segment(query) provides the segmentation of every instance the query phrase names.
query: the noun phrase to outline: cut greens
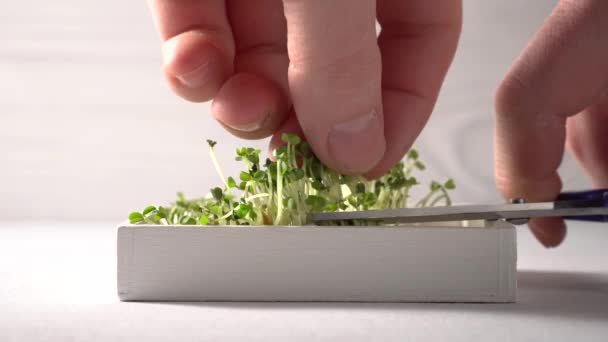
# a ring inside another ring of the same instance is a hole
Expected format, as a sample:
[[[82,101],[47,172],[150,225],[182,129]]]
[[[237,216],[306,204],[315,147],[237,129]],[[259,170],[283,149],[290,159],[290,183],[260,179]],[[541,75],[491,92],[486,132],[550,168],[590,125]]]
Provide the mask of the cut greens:
[[[245,170],[240,173],[238,179],[224,176],[214,152],[215,141],[208,140],[210,158],[224,186],[212,188],[207,196],[189,200],[181,193],[177,193],[177,199],[170,207],[148,206],[141,212],[133,212],[128,216],[131,224],[190,225],[305,225],[308,212],[319,212],[385,209],[407,207],[411,188],[420,183],[411,174],[416,170],[424,170],[425,166],[420,160],[416,150],[410,150],[403,161],[398,163],[379,179],[374,180],[338,174],[321,163],[308,144],[295,135],[283,134],[281,139],[287,144],[273,151],[274,160],[266,159],[264,163],[260,163],[260,149],[240,147],[236,152],[236,160],[245,163]],[[443,182],[431,181],[428,194],[420,199],[414,206],[419,207],[442,204],[451,205],[449,191],[456,187],[452,178]],[[367,222],[350,222],[356,225],[379,224]]]

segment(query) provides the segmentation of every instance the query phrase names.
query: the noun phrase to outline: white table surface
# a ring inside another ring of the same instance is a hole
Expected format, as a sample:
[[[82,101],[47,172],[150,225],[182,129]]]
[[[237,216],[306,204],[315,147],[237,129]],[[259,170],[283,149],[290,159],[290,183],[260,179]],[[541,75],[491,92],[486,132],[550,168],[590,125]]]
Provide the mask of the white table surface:
[[[559,248],[547,250],[535,242],[526,228],[519,229],[519,296],[516,304],[306,303],[133,303],[119,302],[116,295],[116,260],[114,224],[42,223],[0,222],[0,341],[200,341],[204,340],[243,341],[400,341],[412,340],[489,341],[573,341],[608,341],[608,252],[605,247],[608,242],[608,226],[596,224],[572,224],[567,241]]]

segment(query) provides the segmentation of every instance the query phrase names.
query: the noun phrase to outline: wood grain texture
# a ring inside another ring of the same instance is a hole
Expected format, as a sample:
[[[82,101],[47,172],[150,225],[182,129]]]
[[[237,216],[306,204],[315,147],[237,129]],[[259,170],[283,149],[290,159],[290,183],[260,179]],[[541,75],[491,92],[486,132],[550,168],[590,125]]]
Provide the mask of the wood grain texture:
[[[208,160],[204,140],[208,138],[218,140],[219,159],[227,174],[236,174],[238,168],[232,157],[235,148],[245,143],[265,149],[266,141],[246,142],[230,137],[211,117],[208,104],[187,103],[173,95],[164,83],[161,73],[160,43],[145,3],[141,1],[91,1],[61,0],[50,2],[26,1],[0,3],[0,191],[0,216],[6,219],[102,219],[119,222],[131,211],[152,204],[164,204],[173,199],[176,191],[184,191],[187,196],[199,196],[219,182]],[[501,200],[494,189],[492,160],[493,92],[502,75],[554,4],[555,0],[528,1],[466,0],[465,5],[465,24],[460,46],[432,118],[416,144],[428,166],[428,175],[437,178],[453,176],[459,185],[454,199],[461,202],[492,202]],[[568,157],[562,169],[567,189],[589,185]]]
[[[121,300],[160,301],[353,301],[376,302],[514,302],[516,287],[516,252],[515,229],[511,224],[501,223],[492,228],[468,227],[256,227],[120,226],[118,230],[118,292]]]

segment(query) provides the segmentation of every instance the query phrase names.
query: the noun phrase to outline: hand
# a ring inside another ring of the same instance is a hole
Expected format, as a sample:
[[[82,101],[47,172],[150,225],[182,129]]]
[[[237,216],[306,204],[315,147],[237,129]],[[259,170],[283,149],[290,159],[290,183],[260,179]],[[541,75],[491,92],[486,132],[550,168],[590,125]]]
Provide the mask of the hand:
[[[335,170],[349,174],[365,174],[369,177],[380,176],[403,157],[425,124],[433,108],[441,85],[456,48],[461,24],[461,0],[331,0],[148,0],[163,42],[164,70],[169,84],[179,96],[192,101],[206,101],[213,98],[212,114],[230,133],[243,138],[260,138],[274,135],[271,144],[279,144],[282,131],[303,133],[320,159]],[[376,16],[382,27],[382,33],[377,40],[375,24]]]
[[[558,5],[506,76],[498,90],[496,98],[496,154],[495,165],[497,186],[506,198],[522,197],[529,201],[554,200],[562,188],[557,169],[563,157],[564,145],[572,153],[597,187],[608,187],[608,62],[608,0],[563,0]],[[555,217],[530,220],[530,227],[539,241],[547,247],[557,246],[565,238],[566,230],[564,221]]]

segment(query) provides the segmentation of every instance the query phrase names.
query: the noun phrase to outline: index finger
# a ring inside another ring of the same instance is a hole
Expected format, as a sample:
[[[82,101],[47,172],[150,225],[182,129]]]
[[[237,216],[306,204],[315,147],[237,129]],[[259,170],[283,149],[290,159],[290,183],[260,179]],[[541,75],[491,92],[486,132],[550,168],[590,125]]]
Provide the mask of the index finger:
[[[608,51],[603,37],[608,31],[608,21],[603,17],[608,9],[608,2],[597,0],[561,1],[524,52],[515,63],[499,87],[496,98],[495,175],[498,188],[506,198],[522,197],[529,201],[555,200],[561,189],[561,181],[557,171],[563,157],[567,117],[580,112],[596,100],[607,87]],[[557,246],[565,237],[565,226],[562,220],[544,218],[530,221],[530,227],[541,242],[548,247]]]
[[[235,50],[231,27],[226,14],[226,5],[224,0],[210,0],[206,1],[190,0],[175,1],[171,0],[147,0],[163,45],[164,73],[169,84],[176,94],[188,100],[198,102],[208,101],[213,98],[224,82],[233,73],[233,62]]]

